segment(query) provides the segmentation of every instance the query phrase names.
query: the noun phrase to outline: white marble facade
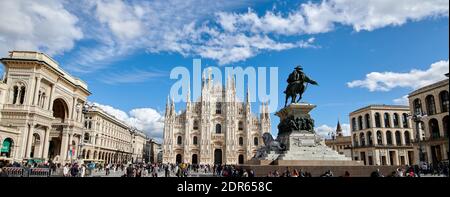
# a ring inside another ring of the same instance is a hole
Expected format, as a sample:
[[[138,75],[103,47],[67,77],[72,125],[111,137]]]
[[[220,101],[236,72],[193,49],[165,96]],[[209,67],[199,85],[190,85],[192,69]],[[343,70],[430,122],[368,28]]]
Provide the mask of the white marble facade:
[[[164,126],[163,163],[172,163],[211,164],[217,163],[230,164],[236,164],[243,163],[253,157],[259,147],[263,145],[262,134],[270,131],[270,119],[267,104],[262,104],[259,118],[251,113],[251,104],[248,93],[245,102],[238,101],[236,97],[236,89],[234,80],[229,78],[226,82],[225,87],[213,84],[211,76],[203,77],[202,89],[200,98],[195,102],[191,102],[189,96],[186,103],[186,109],[178,115],[175,110],[175,106],[173,101],[167,101]]]

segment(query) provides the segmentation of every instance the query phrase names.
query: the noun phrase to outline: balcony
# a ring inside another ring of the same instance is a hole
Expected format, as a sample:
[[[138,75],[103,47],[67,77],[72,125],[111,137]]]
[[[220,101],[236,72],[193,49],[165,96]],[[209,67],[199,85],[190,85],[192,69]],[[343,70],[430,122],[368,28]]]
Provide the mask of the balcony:
[[[224,141],[225,139],[225,135],[221,133],[222,134],[212,134],[212,141]]]

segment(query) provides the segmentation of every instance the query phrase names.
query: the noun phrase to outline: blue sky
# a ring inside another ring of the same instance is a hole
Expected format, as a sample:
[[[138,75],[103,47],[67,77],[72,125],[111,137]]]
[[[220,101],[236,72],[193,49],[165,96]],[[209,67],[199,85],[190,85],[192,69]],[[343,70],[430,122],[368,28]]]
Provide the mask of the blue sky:
[[[166,99],[172,85],[176,81],[169,78],[170,71],[176,66],[184,66],[191,70],[193,58],[202,58],[202,68],[208,66],[232,66],[279,67],[278,108],[283,107],[285,80],[295,65],[301,64],[307,74],[318,82],[320,86],[309,86],[303,100],[317,105],[312,114],[316,121],[317,132],[325,134],[334,129],[338,118],[348,129],[348,114],[358,108],[371,104],[405,104],[404,96],[416,88],[443,79],[448,69],[449,38],[448,0],[425,1],[311,1],[219,1],[207,3],[203,1],[86,1],[74,2],[45,0],[39,4],[25,1],[1,1],[0,6],[0,53],[6,55],[8,50],[40,50],[51,55],[68,71],[86,81],[92,94],[88,100],[97,103],[116,116],[158,138],[162,136],[161,116],[163,116]],[[272,133],[276,135],[276,127],[279,119],[272,114]],[[177,103],[177,110],[184,110],[184,103]],[[259,101],[253,104],[253,111],[257,113]]]

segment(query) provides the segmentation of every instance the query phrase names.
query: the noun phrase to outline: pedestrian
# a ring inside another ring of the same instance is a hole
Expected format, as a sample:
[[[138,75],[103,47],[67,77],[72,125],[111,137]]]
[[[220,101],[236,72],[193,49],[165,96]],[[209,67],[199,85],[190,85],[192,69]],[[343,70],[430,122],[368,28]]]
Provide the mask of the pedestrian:
[[[135,172],[133,167],[132,164],[129,164],[127,168],[126,169],[126,176],[129,177],[133,177],[134,176],[134,172]]]
[[[86,172],[86,169],[85,164],[82,164],[80,170],[80,177],[84,177]]]
[[[69,176],[70,167],[69,169],[69,164],[65,164],[64,168],[63,169],[63,176],[65,177],[69,177],[70,175]]]
[[[79,171],[77,163],[74,163],[71,168],[70,173],[72,177],[76,177],[78,175]]]

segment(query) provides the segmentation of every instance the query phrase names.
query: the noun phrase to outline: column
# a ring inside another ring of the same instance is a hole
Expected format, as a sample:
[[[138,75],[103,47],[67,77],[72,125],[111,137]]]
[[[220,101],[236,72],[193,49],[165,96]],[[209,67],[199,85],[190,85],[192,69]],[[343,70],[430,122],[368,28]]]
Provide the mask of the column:
[[[432,162],[433,161],[432,159],[432,155],[431,146],[429,145],[424,146],[426,145],[424,145],[423,149],[425,149],[426,153],[426,157],[428,157],[423,159],[427,159],[428,162]]]
[[[48,128],[46,128],[45,131],[44,143],[43,147],[42,156],[43,158],[48,159],[48,152],[50,140],[50,129]]]
[[[69,138],[68,145],[69,150],[73,150],[72,143],[73,137],[73,133],[71,134],[69,134]],[[74,155],[73,151],[72,154],[73,155],[68,155],[67,159],[72,159]]]
[[[382,132],[382,137],[383,145],[386,146],[387,144],[387,142],[386,131],[383,131],[382,129],[381,134]]]
[[[68,148],[68,144],[69,136],[67,131],[63,131],[62,142],[61,146],[60,157],[62,161],[63,164],[66,161]]]
[[[53,100],[55,89],[55,84],[53,84],[52,83],[51,88],[49,99],[48,110],[52,111],[53,107]]]
[[[397,165],[398,167],[399,163],[399,153],[396,149],[396,151],[394,151],[394,165]]]
[[[72,120],[76,120],[75,113],[76,108],[76,104],[77,98],[75,97],[73,97],[73,100],[71,112],[71,118]]]
[[[441,147],[442,159],[444,160],[448,159],[448,154],[447,153],[448,149],[448,145],[442,144]]]
[[[26,153],[25,158],[29,158],[30,157],[32,144],[33,138],[33,133],[32,126],[34,129],[34,125],[30,124],[26,125],[28,126],[28,135],[27,140]]]
[[[39,92],[41,83],[41,78],[43,77],[39,76],[36,79],[36,83],[34,95],[33,100],[33,105],[37,105],[39,104],[38,101]]]
[[[405,145],[405,134],[404,136],[405,132],[404,130],[403,133],[402,131],[400,136],[401,140],[401,145]]]

